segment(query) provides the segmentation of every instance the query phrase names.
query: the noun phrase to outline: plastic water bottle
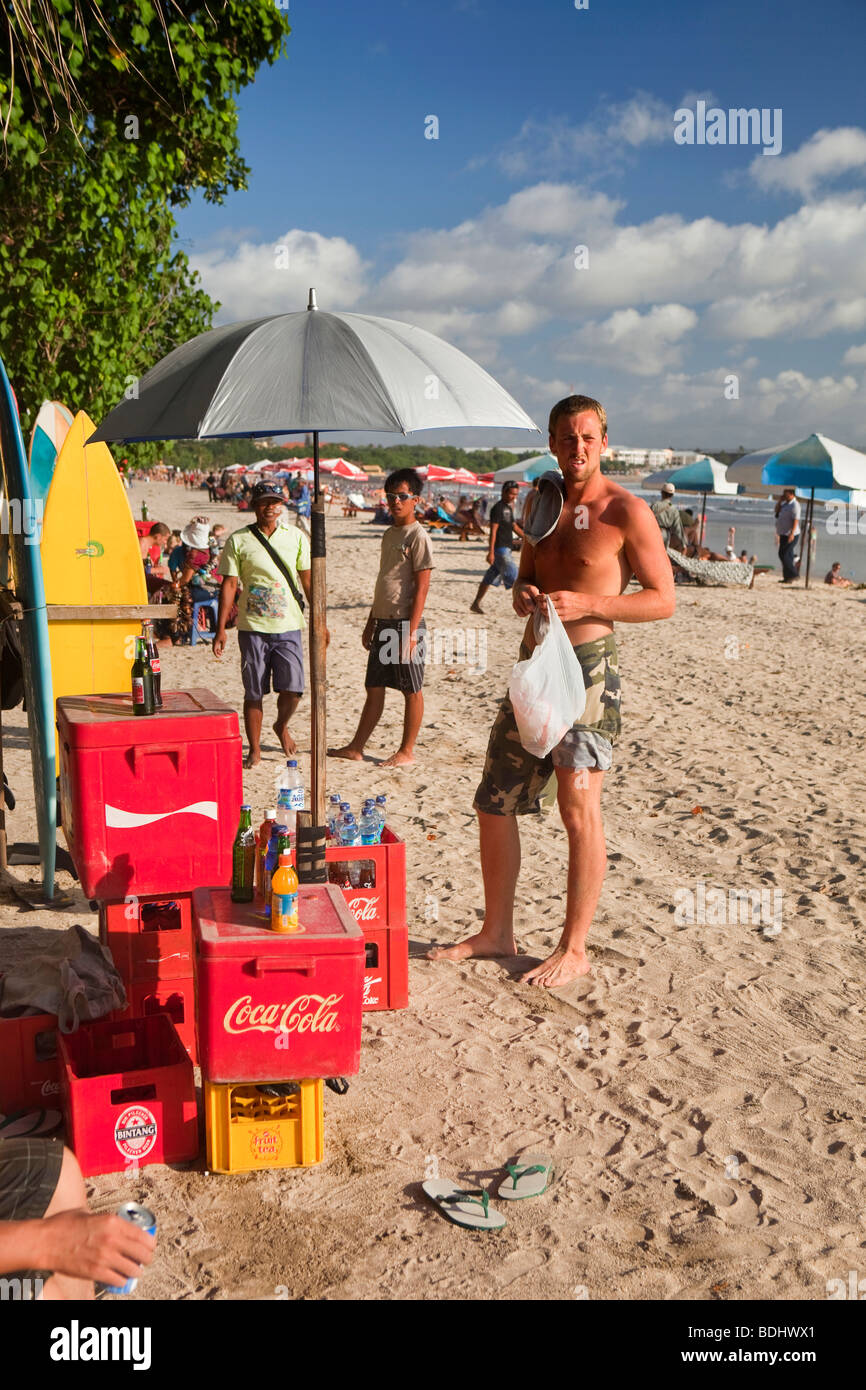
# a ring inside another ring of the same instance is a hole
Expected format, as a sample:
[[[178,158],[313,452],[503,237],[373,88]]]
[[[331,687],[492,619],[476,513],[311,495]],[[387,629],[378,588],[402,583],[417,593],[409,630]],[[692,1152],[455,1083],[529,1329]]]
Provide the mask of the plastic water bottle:
[[[296,834],[297,822],[297,810],[305,810],[305,797],[303,783],[297,760],[287,760],[286,770],[281,777],[278,798],[278,807],[284,820],[292,834]]]
[[[350,813],[344,817],[341,825],[339,834],[340,844],[343,847],[354,847],[358,842],[358,830],[354,816]]]
[[[360,843],[360,836],[354,816],[350,812],[344,819],[340,828],[340,844],[342,848],[354,847]],[[348,860],[346,866],[346,870],[351,888],[358,887],[360,880],[360,865],[358,860]]]
[[[361,845],[377,844],[379,831],[378,818],[375,813],[375,804],[372,799],[365,802],[363,808],[359,826]]]
[[[337,835],[337,823],[340,812],[340,798],[339,794],[332,794],[329,799],[329,805],[327,813],[327,820],[329,835],[331,839],[336,839]]]
[[[386,821],[386,794],[381,794],[376,797],[376,811],[379,827],[379,833],[377,843],[381,843],[381,837]]]
[[[349,801],[344,801],[340,803],[340,813],[337,822],[337,834],[339,839],[341,828],[347,817],[351,815],[351,809]]]

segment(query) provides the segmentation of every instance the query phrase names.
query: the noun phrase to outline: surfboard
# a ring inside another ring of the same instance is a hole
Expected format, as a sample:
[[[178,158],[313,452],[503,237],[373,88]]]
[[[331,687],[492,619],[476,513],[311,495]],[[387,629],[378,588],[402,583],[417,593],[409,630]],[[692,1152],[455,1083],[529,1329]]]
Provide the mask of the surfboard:
[[[57,458],[73,420],[72,413],[58,401],[44,401],[39,410],[31,436],[28,455],[31,474],[31,489],[34,497],[44,499],[48,492]]]
[[[20,629],[24,656],[24,680],[30,738],[39,846],[44,896],[53,900],[56,857],[56,776],[53,703],[48,625],[39,544],[37,499],[33,499],[17,408],[4,365],[0,359],[0,465],[2,469],[5,514],[3,520],[8,532],[11,566],[15,594],[25,610]]]
[[[135,606],[147,608],[147,591],[138,537],[125,490],[107,445],[85,443],[96,427],[83,410],[76,413],[58,457],[45,504],[41,551],[48,619],[54,701],[63,696],[128,691],[136,635],[140,635],[142,612],[134,613]],[[123,607],[134,610],[123,616]]]

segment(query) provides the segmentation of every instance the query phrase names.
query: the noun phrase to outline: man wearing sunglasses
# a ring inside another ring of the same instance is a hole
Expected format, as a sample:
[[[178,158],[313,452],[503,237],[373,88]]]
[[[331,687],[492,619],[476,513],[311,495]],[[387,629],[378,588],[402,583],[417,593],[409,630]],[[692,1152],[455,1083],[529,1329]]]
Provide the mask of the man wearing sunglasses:
[[[364,748],[383,713],[386,688],[400,690],[405,700],[402,740],[398,751],[380,765],[390,768],[414,763],[414,747],[423,717],[423,685],[426,631],[423,615],[433,564],[432,548],[428,534],[415,518],[415,505],[422,488],[421,479],[413,469],[401,469],[389,475],[385,482],[385,496],[392,523],[383,535],[379,570],[370,614],[362,634],[362,644],[369,654],[366,678],[366,699],[354,737],[348,745],[329,751],[329,755],[360,762]]]

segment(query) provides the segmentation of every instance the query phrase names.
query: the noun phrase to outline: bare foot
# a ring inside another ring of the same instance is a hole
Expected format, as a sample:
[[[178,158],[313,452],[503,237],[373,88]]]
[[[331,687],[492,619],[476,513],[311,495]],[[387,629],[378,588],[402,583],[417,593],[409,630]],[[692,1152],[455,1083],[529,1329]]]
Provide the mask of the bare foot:
[[[483,616],[484,612],[481,608],[477,603],[473,602],[470,606],[470,611]]]
[[[547,988],[559,988],[590,972],[590,964],[584,951],[568,951],[558,947],[547,960],[522,976],[523,982]]]
[[[244,760],[244,769],[251,769],[257,765],[258,765],[261,760],[260,752],[251,750]]]
[[[289,732],[287,725],[280,726],[280,723],[275,723],[272,727],[285,753],[289,757],[297,753],[297,744]]]
[[[472,957],[485,958],[507,957],[516,955],[516,944],[513,937],[507,938],[489,932],[482,931],[451,947],[433,947],[426,955],[427,959],[458,961]]]
[[[354,761],[363,761],[363,753],[352,747],[352,745],[347,745],[340,748],[328,748],[327,755],[331,757],[341,758]]]
[[[413,755],[402,751],[399,751],[387,759],[383,761],[378,765],[382,768],[390,768],[413,765],[415,761]]]

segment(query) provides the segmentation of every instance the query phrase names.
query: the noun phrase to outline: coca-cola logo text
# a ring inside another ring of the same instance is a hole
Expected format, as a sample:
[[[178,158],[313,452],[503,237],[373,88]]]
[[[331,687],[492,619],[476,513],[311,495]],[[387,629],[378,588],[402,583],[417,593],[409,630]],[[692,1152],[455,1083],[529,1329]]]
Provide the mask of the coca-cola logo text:
[[[265,1033],[272,1032],[280,1034],[314,1032],[321,1033],[339,1031],[338,1015],[334,1008],[344,996],[332,993],[326,996],[311,994],[299,996],[289,1003],[252,1004],[252,995],[243,996],[230,1005],[224,1017],[224,1031],[233,1034],[255,1031]]]
[[[357,921],[369,921],[374,920],[378,917],[377,905],[379,900],[378,896],[373,898],[355,897],[347,900],[347,905],[354,915]]]

